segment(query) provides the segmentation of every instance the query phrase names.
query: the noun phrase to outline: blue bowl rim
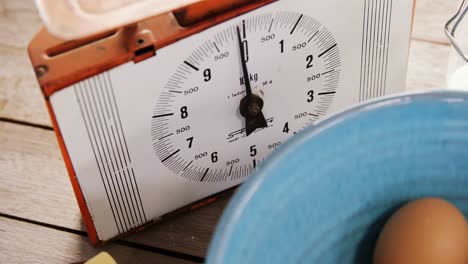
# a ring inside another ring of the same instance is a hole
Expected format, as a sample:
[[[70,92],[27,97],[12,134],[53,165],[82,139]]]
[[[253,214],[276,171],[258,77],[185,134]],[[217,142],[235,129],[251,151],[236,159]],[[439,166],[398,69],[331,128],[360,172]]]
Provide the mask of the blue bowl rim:
[[[256,191],[268,177],[269,172],[277,166],[276,161],[282,159],[297,147],[310,138],[322,132],[328,128],[364,112],[370,111],[386,107],[410,103],[417,100],[436,100],[441,101],[458,100],[468,101],[468,92],[456,90],[445,90],[419,91],[408,92],[380,97],[355,105],[345,108],[340,111],[325,118],[318,122],[313,126],[303,130],[281,147],[281,150],[273,153],[267,160],[259,171],[243,184],[239,188],[228,204],[216,228],[215,233],[209,247],[207,258],[207,263],[222,263],[225,252],[228,248],[230,238],[233,234],[234,229],[237,221],[247,206],[250,200]]]

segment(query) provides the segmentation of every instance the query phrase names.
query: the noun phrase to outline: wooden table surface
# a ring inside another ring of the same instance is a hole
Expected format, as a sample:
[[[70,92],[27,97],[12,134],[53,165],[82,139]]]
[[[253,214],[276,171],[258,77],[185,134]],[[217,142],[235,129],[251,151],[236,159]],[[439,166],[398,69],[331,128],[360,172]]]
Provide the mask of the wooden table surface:
[[[40,90],[37,84],[27,56],[26,49],[28,42],[38,30],[41,24],[32,0],[0,0],[0,202],[0,263],[70,263],[84,261],[104,250],[109,252],[120,263],[186,263],[203,262],[215,226],[227,201],[227,198],[192,212],[177,216],[140,233],[132,235],[101,248],[94,248],[89,244],[79,211]],[[442,30],[443,23],[455,12],[458,5],[456,0],[418,0],[416,10],[411,44],[407,84],[407,90],[439,88],[444,87],[448,60],[451,49]]]

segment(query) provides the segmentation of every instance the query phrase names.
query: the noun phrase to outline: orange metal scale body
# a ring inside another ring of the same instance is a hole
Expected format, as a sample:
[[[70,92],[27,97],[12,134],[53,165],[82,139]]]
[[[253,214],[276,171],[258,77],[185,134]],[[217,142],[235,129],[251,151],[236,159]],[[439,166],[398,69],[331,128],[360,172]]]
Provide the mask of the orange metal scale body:
[[[157,55],[157,50],[189,36],[202,31],[215,25],[278,0],[205,0],[180,9],[150,18],[137,23],[82,39],[70,41],[63,41],[49,34],[46,29],[42,29],[32,40],[28,48],[29,55],[45,99],[70,178],[91,242],[96,245],[105,242],[98,239],[95,227],[78,182],[70,157],[68,153],[49,99],[52,94],[79,81],[111,69],[119,65],[132,61],[136,63],[153,56]],[[162,218],[187,210],[195,209],[217,199],[218,194],[206,198],[198,202],[170,213]],[[140,231],[144,227],[140,227],[131,231]]]
[[[43,28],[31,41],[28,48],[30,59],[35,70],[38,81],[46,101],[47,106],[65,163],[82,215],[91,242],[96,245],[105,242],[99,240],[97,233],[80,187],[69,155],[49,99],[52,94],[77,82],[131,61],[138,62],[156,55],[158,49],[220,23],[268,4],[277,0],[205,0],[177,10],[150,18],[137,23],[82,39],[69,41],[63,41],[53,36]],[[218,195],[213,195],[191,205],[168,214],[162,218],[179,213],[180,211],[191,210],[215,201]],[[142,226],[131,231],[140,231]]]

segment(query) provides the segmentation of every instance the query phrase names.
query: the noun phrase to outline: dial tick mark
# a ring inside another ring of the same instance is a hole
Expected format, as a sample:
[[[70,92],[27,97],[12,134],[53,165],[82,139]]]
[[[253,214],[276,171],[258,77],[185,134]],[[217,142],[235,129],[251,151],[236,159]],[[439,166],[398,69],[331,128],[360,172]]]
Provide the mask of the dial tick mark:
[[[204,173],[201,179],[200,178],[200,182],[202,182],[207,174],[209,170],[209,168],[207,168]]]
[[[336,43],[330,47],[319,55],[318,56],[319,58],[332,49],[338,45]]]
[[[169,159],[180,151],[180,149],[177,150],[171,154],[167,157],[162,160],[161,162],[163,163]]]
[[[301,20],[303,16],[303,14],[301,14],[294,26],[291,31],[290,34],[294,34],[293,33],[295,30],[297,26]]]
[[[156,115],[151,118],[158,118],[162,117],[171,116],[175,114],[173,113],[169,113],[167,114]]]
[[[216,48],[217,52],[221,52],[220,51],[215,42],[213,42],[213,46]]]
[[[334,71],[334,69],[327,71],[321,74],[321,75],[325,75],[326,74]]]
[[[272,20],[269,27],[268,32],[269,33],[270,33],[272,26],[274,22],[274,19],[272,19]]]
[[[189,62],[188,61],[184,61],[184,63],[193,69],[197,71],[199,71],[199,68],[198,68]]]
[[[158,139],[159,140],[161,140],[168,137],[173,135],[173,133],[171,133],[169,134],[164,136]]]
[[[320,32],[318,31],[316,31],[308,41],[309,42]]]
[[[329,94],[333,94],[337,93],[334,91],[332,92],[326,92],[318,93],[318,95],[325,95]]]
[[[244,40],[246,37],[246,31],[245,20],[242,20],[243,35]]]
[[[191,162],[189,162],[183,170],[184,171],[193,163],[193,159]]]

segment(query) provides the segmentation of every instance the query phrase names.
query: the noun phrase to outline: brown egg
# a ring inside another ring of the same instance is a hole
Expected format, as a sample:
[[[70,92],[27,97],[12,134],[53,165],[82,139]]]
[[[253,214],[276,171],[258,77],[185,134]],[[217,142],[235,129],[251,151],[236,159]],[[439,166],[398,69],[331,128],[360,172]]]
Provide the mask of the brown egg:
[[[388,221],[384,227],[378,239],[374,254],[374,264],[468,264],[468,234],[466,221],[463,214],[454,206],[445,200],[434,198],[425,198],[408,203],[396,212]]]

